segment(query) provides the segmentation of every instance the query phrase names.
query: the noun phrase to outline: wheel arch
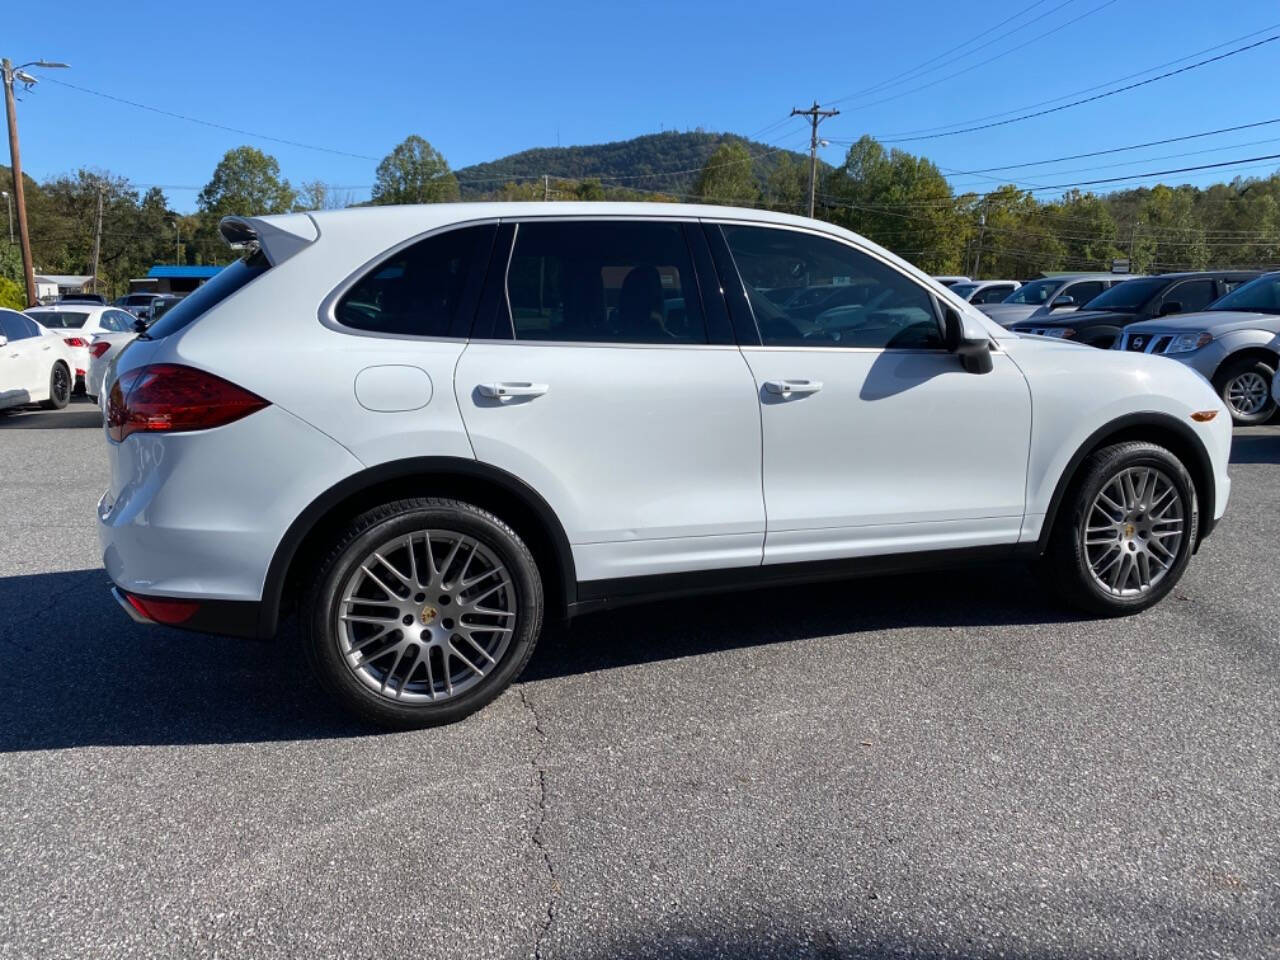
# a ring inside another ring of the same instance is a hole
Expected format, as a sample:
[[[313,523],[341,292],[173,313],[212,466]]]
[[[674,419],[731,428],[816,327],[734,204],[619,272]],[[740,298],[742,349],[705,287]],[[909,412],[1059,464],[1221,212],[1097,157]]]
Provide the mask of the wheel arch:
[[[1168,414],[1152,412],[1128,414],[1111,421],[1095,430],[1072,455],[1056,484],[1035,547],[1035,553],[1042,554],[1046,551],[1060,508],[1080,477],[1080,467],[1087,458],[1101,448],[1126,441],[1143,441],[1160,444],[1181,460],[1191,476],[1200,506],[1200,520],[1195,548],[1207,533],[1212,524],[1213,505],[1216,501],[1215,479],[1211,459],[1203,443],[1192,428]]]
[[[372,506],[410,496],[443,496],[463,500],[494,512],[518,532],[538,562],[549,610],[564,614],[576,600],[576,575],[570,543],[556,515],[540,494],[510,473],[477,461],[451,457],[415,457],[379,464],[344,479],[313,500],[292,523],[277,546],[265,578],[259,616],[259,636],[268,637],[275,633],[282,615],[290,609],[300,592],[301,580],[323,543],[350,519]]]
[[[1211,379],[1216,387],[1218,378],[1227,367],[1242,360],[1248,360],[1261,362],[1268,366],[1274,371],[1280,368],[1280,354],[1260,344],[1250,344],[1238,348],[1225,355],[1215,370]]]

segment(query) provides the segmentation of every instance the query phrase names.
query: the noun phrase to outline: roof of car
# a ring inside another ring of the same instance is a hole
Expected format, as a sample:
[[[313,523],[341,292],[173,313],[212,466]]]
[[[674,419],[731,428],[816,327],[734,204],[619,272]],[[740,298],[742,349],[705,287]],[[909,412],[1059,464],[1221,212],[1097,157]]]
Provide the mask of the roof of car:
[[[111,306],[93,302],[65,302],[48,305],[42,305],[26,308],[23,312],[29,314],[38,312],[42,313],[75,311],[82,312],[104,311],[110,309],[118,309]]]

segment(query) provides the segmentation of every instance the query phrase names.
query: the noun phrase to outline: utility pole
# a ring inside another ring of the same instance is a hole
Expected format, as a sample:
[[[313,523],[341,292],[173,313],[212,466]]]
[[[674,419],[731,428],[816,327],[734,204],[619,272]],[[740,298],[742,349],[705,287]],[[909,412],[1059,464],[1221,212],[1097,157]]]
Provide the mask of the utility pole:
[[[980,263],[985,232],[986,220],[986,200],[985,197],[979,215],[979,224],[980,228],[975,257],[972,277],[976,280],[979,276]]]
[[[12,170],[14,199],[18,210],[18,228],[21,246],[28,306],[37,305],[37,298],[26,213],[18,134],[14,92],[15,77],[29,89],[37,80],[24,72],[24,67],[33,66],[44,68],[66,68],[66,64],[48,61],[32,61],[15,67],[7,57],[0,60],[0,72],[4,87]]]
[[[819,124],[822,120],[839,114],[840,110],[822,110],[815,99],[811,108],[804,110],[793,108],[791,112],[792,116],[806,116],[810,118],[811,124],[811,154],[808,217],[813,218],[815,210],[816,179],[817,167],[817,151],[819,143],[817,132]]]
[[[93,289],[95,293],[99,292],[98,272],[103,212],[103,199],[104,187],[100,184],[98,189],[96,223],[92,259],[92,269]]]

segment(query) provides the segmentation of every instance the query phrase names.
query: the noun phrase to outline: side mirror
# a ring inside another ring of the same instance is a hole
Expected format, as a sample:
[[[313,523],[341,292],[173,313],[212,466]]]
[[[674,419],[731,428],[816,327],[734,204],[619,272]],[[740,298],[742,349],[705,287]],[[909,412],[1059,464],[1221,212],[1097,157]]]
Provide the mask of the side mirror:
[[[144,333],[147,329],[147,325],[145,321],[141,319],[135,318],[133,324],[133,331],[139,334]]]
[[[1159,309],[1158,314],[1161,317],[1172,314],[1180,314],[1183,310],[1183,306],[1181,302],[1177,301],[1165,301]]]
[[[1054,309],[1075,306],[1076,302],[1073,296],[1067,295],[1062,295],[1055,298],[1051,304],[1050,309]]]
[[[984,374],[992,371],[993,365],[990,348],[990,341],[985,335],[980,338],[968,339],[965,334],[963,321],[959,313],[951,307],[945,307],[944,312],[944,342],[947,349],[959,357],[965,370],[971,373]]]

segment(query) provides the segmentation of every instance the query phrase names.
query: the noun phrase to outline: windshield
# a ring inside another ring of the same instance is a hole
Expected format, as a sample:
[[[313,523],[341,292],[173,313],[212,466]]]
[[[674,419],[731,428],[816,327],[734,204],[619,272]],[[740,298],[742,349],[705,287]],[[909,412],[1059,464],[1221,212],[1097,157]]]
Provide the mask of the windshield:
[[[1011,303],[1033,305],[1040,305],[1046,303],[1052,292],[1060,286],[1063,281],[1052,279],[1042,279],[1025,284],[1004,300],[1003,303]]]
[[[955,283],[948,288],[958,296],[967,300],[970,295],[980,286],[976,283]]]
[[[1084,306],[1090,309],[1100,309],[1129,312],[1135,312],[1145,303],[1171,283],[1167,278],[1154,277],[1124,281],[1095,297]]]
[[[1271,273],[1259,277],[1241,286],[1209,306],[1208,310],[1224,310],[1247,311],[1280,314],[1280,273]]]
[[[88,313],[65,311],[42,311],[38,313],[29,313],[31,317],[48,329],[73,329],[83,327],[88,317]]]

